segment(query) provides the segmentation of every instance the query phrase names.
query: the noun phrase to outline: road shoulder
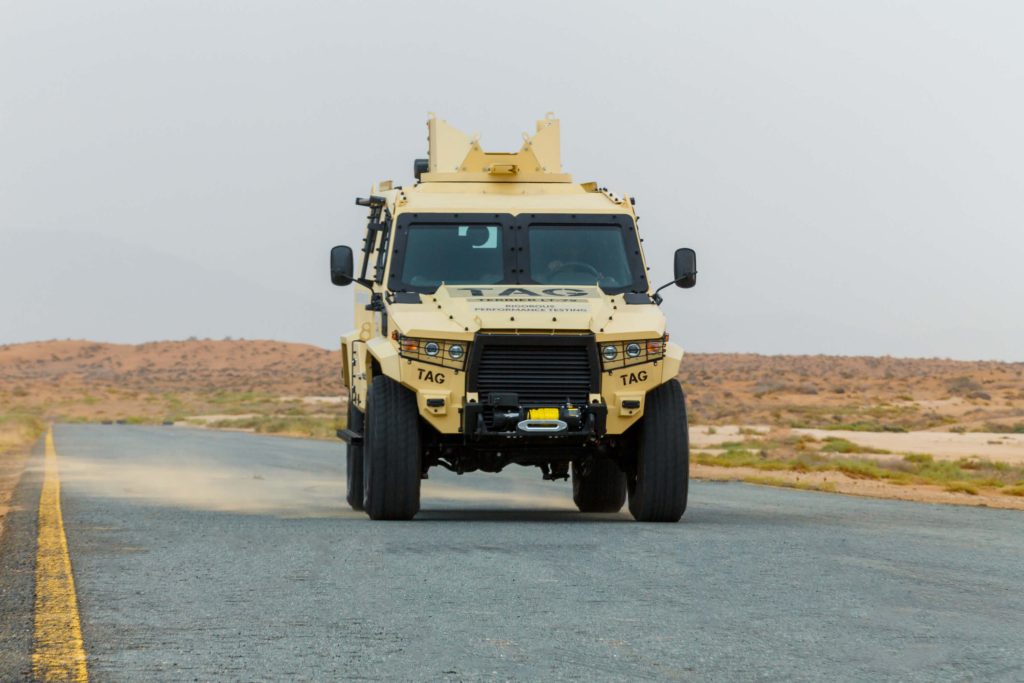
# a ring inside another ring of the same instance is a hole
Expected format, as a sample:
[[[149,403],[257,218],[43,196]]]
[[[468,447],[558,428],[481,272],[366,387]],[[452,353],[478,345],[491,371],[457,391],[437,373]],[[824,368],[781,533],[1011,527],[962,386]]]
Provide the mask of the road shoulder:
[[[33,447],[24,472],[14,491],[0,540],[0,680],[26,680],[31,677],[34,622],[34,578],[37,548],[39,500],[42,483],[42,467],[45,442],[40,438]]]

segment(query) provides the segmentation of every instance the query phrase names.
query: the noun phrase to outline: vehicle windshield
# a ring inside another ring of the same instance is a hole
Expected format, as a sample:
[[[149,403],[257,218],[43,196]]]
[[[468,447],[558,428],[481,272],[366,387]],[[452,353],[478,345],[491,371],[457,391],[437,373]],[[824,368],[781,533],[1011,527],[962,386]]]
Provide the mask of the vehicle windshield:
[[[501,229],[497,225],[415,224],[410,226],[404,247],[404,254],[399,281],[418,290],[427,289],[434,290],[443,282],[447,284],[497,284],[504,280],[504,270]]]
[[[619,226],[533,225],[528,229],[529,276],[532,281],[541,284],[564,285],[592,285],[597,284],[606,289],[619,289],[629,286],[634,280],[627,256],[622,230]]]
[[[509,215],[472,215],[438,214],[407,216],[397,222],[388,286],[393,291],[434,292],[441,284],[462,285],[531,284],[549,286],[599,286],[606,292],[648,291],[635,226],[629,217],[605,216],[530,216],[525,219]]]

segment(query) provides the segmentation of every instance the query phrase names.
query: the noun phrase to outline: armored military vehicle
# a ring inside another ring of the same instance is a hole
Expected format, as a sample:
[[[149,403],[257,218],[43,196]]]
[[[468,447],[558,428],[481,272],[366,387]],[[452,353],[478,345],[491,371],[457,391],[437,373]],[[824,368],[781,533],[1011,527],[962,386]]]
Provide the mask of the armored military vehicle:
[[[386,180],[373,186],[370,196],[355,201],[369,210],[357,268],[351,247],[333,247],[330,262],[332,283],[355,286],[355,327],[341,339],[342,376],[349,393],[348,427],[338,433],[347,442],[348,504],[375,519],[410,519],[420,510],[420,482],[437,465],[458,473],[497,472],[511,465],[537,467],[545,479],[572,479],[573,500],[582,512],[616,512],[627,502],[637,521],[678,522],[687,505],[689,453],[685,399],[676,377],[684,351],[668,340],[659,291],[669,286],[692,287],[696,281],[696,256],[690,248],[675,251],[673,280],[657,290],[651,288],[632,199],[592,182],[578,184],[561,169],[559,120],[548,114],[515,153],[484,152],[478,141],[432,115],[428,122],[428,158],[414,160],[415,183],[402,186]]]

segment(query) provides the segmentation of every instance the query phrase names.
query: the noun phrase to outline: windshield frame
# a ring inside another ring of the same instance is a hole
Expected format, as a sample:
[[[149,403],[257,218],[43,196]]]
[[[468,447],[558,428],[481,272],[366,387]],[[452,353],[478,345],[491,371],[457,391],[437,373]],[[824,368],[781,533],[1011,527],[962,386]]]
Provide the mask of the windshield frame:
[[[394,222],[390,256],[385,280],[389,291],[428,294],[435,293],[438,287],[413,285],[400,280],[409,232],[417,224],[430,225],[449,224],[453,225],[482,224],[499,226],[502,247],[503,275],[501,284],[539,284],[530,277],[529,228],[534,225],[570,228],[574,226],[618,226],[622,231],[627,260],[633,280],[625,286],[612,288],[601,286],[602,291],[609,295],[630,292],[648,293],[649,287],[640,242],[633,217],[628,214],[587,214],[553,213],[538,214],[450,213],[410,213],[399,213]]]

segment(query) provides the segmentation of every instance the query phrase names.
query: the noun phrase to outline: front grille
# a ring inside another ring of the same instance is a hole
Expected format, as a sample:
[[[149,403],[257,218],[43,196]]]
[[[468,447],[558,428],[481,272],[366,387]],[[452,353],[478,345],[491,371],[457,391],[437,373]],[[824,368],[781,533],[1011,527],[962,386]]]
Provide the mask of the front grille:
[[[556,406],[569,402],[575,405],[586,405],[589,393],[596,390],[596,348],[592,336],[554,337],[509,337],[478,335],[472,355],[468,389],[480,393],[480,402],[487,406],[489,395],[493,392],[518,394],[520,406]]]

